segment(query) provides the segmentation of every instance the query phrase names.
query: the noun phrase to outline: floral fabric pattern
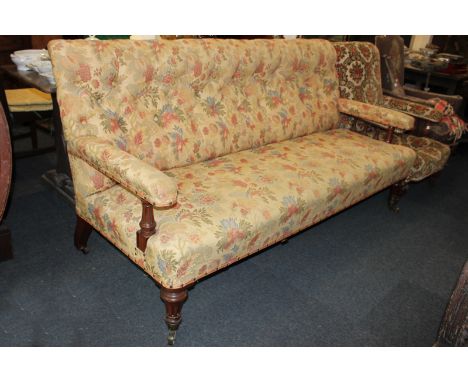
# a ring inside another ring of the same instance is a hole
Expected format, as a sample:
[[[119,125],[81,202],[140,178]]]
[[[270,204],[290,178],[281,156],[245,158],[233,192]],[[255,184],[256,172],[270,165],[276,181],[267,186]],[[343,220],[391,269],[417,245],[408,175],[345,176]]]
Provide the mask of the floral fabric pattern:
[[[414,128],[414,118],[405,114],[378,106],[344,98],[340,98],[338,103],[340,112],[354,117],[383,125],[388,127],[392,126],[402,130],[410,130]]]
[[[187,39],[171,41],[137,41],[125,40],[103,41],[54,41],[49,44],[58,90],[58,98],[66,140],[81,135],[93,135],[106,138],[125,151],[161,170],[188,165],[231,153],[334,128],[338,121],[339,115],[336,105],[338,97],[338,83],[335,72],[335,51],[330,42],[319,40],[254,40]]]
[[[160,284],[169,288],[183,287],[324,219],[407,177],[415,157],[414,151],[401,146],[386,144],[338,127],[340,114],[338,107],[339,90],[335,69],[336,51],[331,43],[318,40],[274,41],[207,40],[146,41],[55,41],[49,44],[57,85],[57,93],[75,188],[77,214],[90,223]],[[141,198],[153,204],[157,230],[149,239],[144,254],[136,247],[136,235],[141,217]],[[379,120],[397,119],[395,112],[345,102],[349,109]],[[409,123],[412,117],[405,117],[399,123]]]
[[[154,210],[158,233],[150,238],[144,257],[135,247],[135,237],[141,215],[141,204],[138,198],[117,185],[86,198],[80,206],[79,213],[138,264],[158,282],[166,287],[177,288],[188,284],[318,222],[406,177],[415,158],[413,150],[397,145],[391,145],[342,129],[338,129],[294,139],[232,154],[197,164],[165,171],[178,183],[179,194],[177,204],[171,208]]]
[[[443,113],[433,107],[402,99],[394,97],[388,96],[383,96],[383,105],[387,108],[404,112],[415,117],[422,118],[431,121],[436,122],[440,121],[443,117]]]
[[[364,42],[346,42],[342,43],[334,43],[337,54],[337,61],[336,68],[339,80],[340,97],[381,106],[408,114],[417,118],[413,135],[426,136],[450,145],[456,143],[464,132],[468,131],[466,124],[454,113],[453,109],[446,101],[438,99],[425,100],[421,99],[421,103],[415,102],[409,100],[391,96],[384,96],[381,84],[381,73],[379,52],[373,44]]]
[[[78,157],[92,166],[127,189],[156,207],[165,207],[173,205],[176,201],[177,197],[177,186],[173,180],[163,173],[145,162],[138,159],[103,139],[92,136],[80,136],[69,141],[68,150],[71,155]]]
[[[364,102],[374,105],[378,105],[410,114],[416,116],[416,129],[421,130],[422,126],[426,127],[429,122],[433,131],[443,134],[437,130],[438,123],[431,123],[427,118],[431,117],[438,118],[443,117],[441,113],[433,108],[392,97],[384,96],[382,90],[380,82],[380,58],[373,44],[349,42],[334,44],[337,54],[337,72],[339,79],[340,96],[352,100]],[[450,154],[450,150],[448,146],[425,137],[417,137],[400,131],[393,135],[392,143],[405,146],[415,150],[417,157],[407,179],[411,181],[419,181],[441,170],[446,163]],[[387,137],[386,127],[391,124],[389,120],[382,124],[375,120],[360,120],[351,115],[341,114],[339,126],[379,140],[385,141]],[[350,56],[355,61],[360,61],[362,66],[373,67],[367,72],[362,74],[362,78],[350,78],[350,73],[346,65],[350,63]],[[441,129],[446,132],[450,130],[445,126]],[[371,58],[373,63],[368,62]],[[366,82],[370,82],[369,87]]]
[[[381,82],[380,53],[374,44],[365,42],[342,42],[334,44],[337,55],[336,67],[339,83],[340,97],[376,105],[382,105],[383,101],[383,93]]]

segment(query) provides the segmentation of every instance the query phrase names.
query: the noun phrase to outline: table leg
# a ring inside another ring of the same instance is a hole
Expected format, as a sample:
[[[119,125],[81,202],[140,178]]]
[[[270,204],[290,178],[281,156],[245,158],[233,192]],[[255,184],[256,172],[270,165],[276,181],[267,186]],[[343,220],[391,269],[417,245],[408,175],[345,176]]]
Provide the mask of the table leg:
[[[72,203],[74,203],[74,193],[70,167],[66,147],[66,143],[64,139],[59,107],[56,96],[56,92],[51,94],[53,105],[53,118],[55,134],[55,143],[57,160],[55,169],[51,169],[41,176],[42,178],[64,196]]]

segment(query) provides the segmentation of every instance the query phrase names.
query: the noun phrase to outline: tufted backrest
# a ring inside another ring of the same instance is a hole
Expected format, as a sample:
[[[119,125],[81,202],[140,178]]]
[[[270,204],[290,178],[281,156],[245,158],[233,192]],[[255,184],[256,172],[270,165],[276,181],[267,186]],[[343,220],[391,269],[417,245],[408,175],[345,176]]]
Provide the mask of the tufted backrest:
[[[345,42],[341,43],[334,43],[337,55],[336,68],[339,79],[339,89],[341,97],[378,105],[383,103],[383,92],[381,84],[381,79],[380,56],[377,47],[371,43],[363,42]]]
[[[50,43],[49,48],[57,84],[57,92],[66,141],[80,135],[94,135],[111,140],[122,149],[163,170],[198,162],[230,153],[337,127],[339,116],[337,108],[338,86],[335,68],[336,53],[331,43],[321,40],[241,40],[188,39],[171,41],[150,41],[116,40],[109,41],[59,40]]]

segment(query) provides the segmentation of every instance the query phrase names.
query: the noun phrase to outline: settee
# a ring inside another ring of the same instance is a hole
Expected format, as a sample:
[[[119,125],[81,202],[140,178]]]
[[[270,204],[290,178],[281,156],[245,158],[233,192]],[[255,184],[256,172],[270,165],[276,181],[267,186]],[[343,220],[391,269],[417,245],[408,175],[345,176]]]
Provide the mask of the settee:
[[[77,220],[74,245],[85,252],[90,233],[94,229],[105,237],[157,282],[165,306],[170,345],[181,320],[181,310],[189,289],[198,281],[294,234],[390,186],[391,202],[396,203],[402,181],[408,176],[416,156],[414,150],[390,143],[394,129],[407,130],[413,127],[415,119],[401,113],[352,100],[340,99],[335,65],[336,53],[332,44],[322,40],[204,40],[148,41],[115,40],[111,41],[56,40],[48,44],[57,85],[57,95],[74,183]],[[348,130],[338,128],[341,113],[367,119],[388,127],[387,142],[381,142]]]

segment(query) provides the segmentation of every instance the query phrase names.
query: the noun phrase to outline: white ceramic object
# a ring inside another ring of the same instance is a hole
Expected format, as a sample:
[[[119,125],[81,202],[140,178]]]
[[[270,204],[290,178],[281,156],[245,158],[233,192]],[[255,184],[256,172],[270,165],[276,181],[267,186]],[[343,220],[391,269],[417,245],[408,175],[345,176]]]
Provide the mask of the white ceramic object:
[[[17,67],[17,70],[20,71],[27,71],[32,70],[26,65],[30,62],[28,60],[22,57],[17,56],[13,54],[10,55],[12,61],[14,62]]]
[[[44,56],[48,56],[48,54],[47,50],[43,49],[28,49],[24,50],[19,50],[14,52],[15,55],[18,56],[26,56],[31,57]]]
[[[47,61],[43,60],[45,61],[36,61],[32,62],[29,66],[31,67],[37,72],[41,74],[48,74],[52,73],[52,65],[51,61]]]

